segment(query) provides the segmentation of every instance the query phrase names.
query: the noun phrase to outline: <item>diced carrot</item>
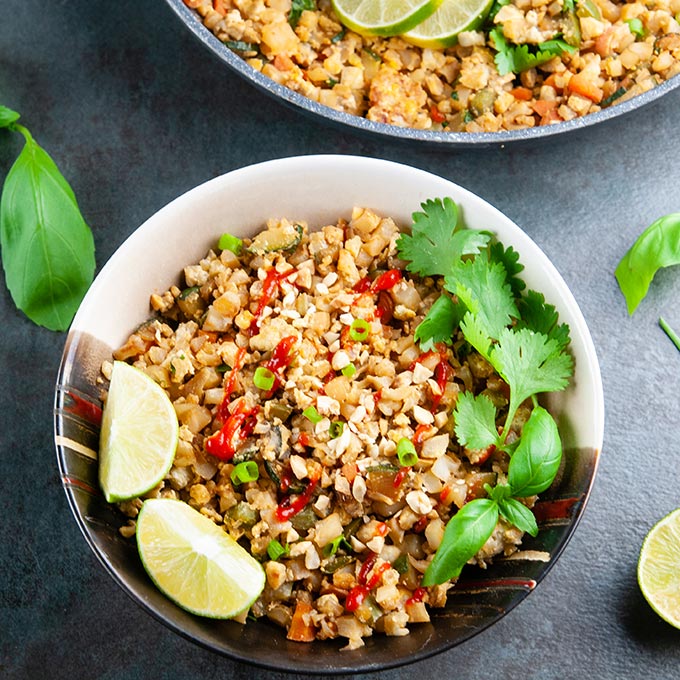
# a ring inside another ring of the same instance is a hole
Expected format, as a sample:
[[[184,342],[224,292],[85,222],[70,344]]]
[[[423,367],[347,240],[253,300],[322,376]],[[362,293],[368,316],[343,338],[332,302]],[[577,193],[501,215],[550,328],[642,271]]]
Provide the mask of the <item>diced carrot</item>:
[[[287,639],[299,642],[312,642],[315,638],[315,629],[313,625],[309,620],[309,614],[312,610],[312,606],[307,603],[298,601],[295,609],[287,635]]]
[[[593,81],[594,76],[589,73],[583,71],[572,76],[567,86],[570,91],[587,98],[598,104],[603,98],[603,90],[595,85]]]
[[[540,125],[545,125],[562,120],[562,119],[557,110],[557,102],[548,100],[538,100],[532,104],[532,107],[537,114],[541,117]]]
[[[556,89],[561,89],[557,84],[556,74],[552,73],[544,80],[544,84],[548,86],[552,87]]]
[[[222,16],[226,16],[227,10],[228,9],[225,0],[213,0],[213,9]]]
[[[293,61],[286,55],[279,54],[275,56],[273,63],[275,68],[281,71],[287,71],[292,69],[294,65]]]
[[[341,469],[341,474],[347,479],[350,484],[352,484],[357,475],[358,471],[358,466],[354,463],[345,463]]]
[[[192,9],[196,9],[197,8],[203,4],[203,0],[184,0],[185,5],[190,8]]]
[[[510,92],[516,99],[525,101],[529,101],[533,98],[533,94],[530,89],[525,87],[520,86],[512,89]]]
[[[543,117],[547,116],[550,112],[555,111],[557,107],[557,102],[553,100],[538,100],[531,105],[533,109],[539,116]]]

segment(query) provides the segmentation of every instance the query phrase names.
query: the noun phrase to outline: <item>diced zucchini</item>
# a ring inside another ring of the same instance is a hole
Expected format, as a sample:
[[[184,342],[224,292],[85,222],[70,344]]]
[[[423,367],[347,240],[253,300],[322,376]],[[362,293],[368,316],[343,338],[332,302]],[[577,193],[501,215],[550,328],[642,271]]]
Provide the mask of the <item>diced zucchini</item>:
[[[302,226],[286,224],[278,227],[274,227],[261,232],[255,236],[247,250],[251,253],[256,254],[264,254],[274,252],[291,252],[300,244],[303,233]]]

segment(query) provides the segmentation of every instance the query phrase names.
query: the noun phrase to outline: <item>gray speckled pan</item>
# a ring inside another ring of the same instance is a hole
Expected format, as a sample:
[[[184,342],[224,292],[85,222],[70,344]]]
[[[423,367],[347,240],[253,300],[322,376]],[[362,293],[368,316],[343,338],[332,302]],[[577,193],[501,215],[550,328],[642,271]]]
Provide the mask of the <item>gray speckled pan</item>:
[[[383,669],[417,661],[457,645],[494,623],[521,601],[537,586],[562,552],[581,517],[593,483],[603,439],[604,407],[599,368],[592,341],[581,312],[561,276],[534,242],[506,217],[476,196],[443,178],[396,163],[349,156],[311,156],[270,161],[226,174],[187,192],[154,215],[122,244],[97,277],[74,320],[63,353],[55,394],[55,438],[60,476],[73,513],[85,539],[106,570],[134,601],[175,631],[201,645],[234,658],[273,669],[316,674],[345,673]],[[350,215],[353,205],[368,206],[406,226],[424,199],[450,195],[459,205],[468,227],[493,231],[506,246],[513,245],[525,267],[524,278],[530,288],[542,291],[570,326],[576,374],[568,390],[551,396],[547,405],[555,415],[565,447],[564,469],[536,507],[540,535],[525,542],[523,549],[547,552],[548,561],[499,560],[488,570],[466,567],[444,610],[434,610],[431,624],[412,624],[410,636],[397,638],[377,635],[367,639],[365,647],[352,652],[340,652],[343,639],[305,644],[286,641],[285,631],[267,622],[238,623],[197,618],[174,605],[155,588],[140,564],[134,541],[121,538],[118,529],[125,519],[104,501],[97,484],[97,455],[102,385],[96,383],[101,364],[149,314],[148,296],[175,283],[183,266],[199,260],[225,230],[240,236],[254,234],[270,216],[285,216],[319,226]]]
[[[539,140],[570,131],[577,130],[626,114],[654,101],[668,92],[680,86],[680,74],[643,94],[606,108],[594,114],[555,124],[517,130],[486,133],[442,132],[405,128],[372,121],[327,107],[275,82],[252,67],[215,37],[201,22],[200,16],[184,4],[183,0],[166,0],[175,13],[194,36],[217,58],[242,77],[254,84],[257,88],[282,102],[318,119],[322,119],[337,127],[348,127],[357,132],[381,137],[413,142],[439,148],[472,146],[479,147],[501,145],[513,142]]]

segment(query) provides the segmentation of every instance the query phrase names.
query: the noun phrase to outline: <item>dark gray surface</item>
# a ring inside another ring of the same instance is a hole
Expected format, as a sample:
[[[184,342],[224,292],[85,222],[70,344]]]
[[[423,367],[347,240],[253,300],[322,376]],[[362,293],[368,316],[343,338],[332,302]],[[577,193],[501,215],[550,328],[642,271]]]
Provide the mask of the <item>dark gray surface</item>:
[[[388,158],[438,173],[481,195],[521,225],[548,254],[571,287],[590,326],[601,362],[607,410],[605,444],[594,492],[576,534],[553,570],[533,594],[499,623],[457,649],[412,666],[371,676],[377,678],[489,678],[680,678],[680,632],[659,621],[639,594],[634,572],[642,538],[653,523],[680,503],[679,430],[680,355],[656,325],[660,313],[680,331],[680,271],[661,271],[635,317],[628,318],[613,275],[616,264],[638,233],[658,216],[680,210],[677,157],[680,152],[679,91],[620,119],[543,143],[473,151],[435,152],[359,137],[321,125],[265,97],[214,61],[185,31],[162,0],[135,2],[3,0],[0,9],[0,102],[22,112],[26,126],[55,159],[71,183],[95,237],[99,269],[128,234],[173,197],[208,178],[256,161],[304,153],[349,153]],[[58,478],[52,435],[53,387],[65,335],[35,327],[16,311],[3,285],[0,294],[0,396],[2,400],[0,502],[0,677],[148,678],[283,677],[234,662],[204,650],[170,632],[133,604],[102,570],[75,526]],[[19,137],[0,131],[0,176],[4,176],[22,146]]]

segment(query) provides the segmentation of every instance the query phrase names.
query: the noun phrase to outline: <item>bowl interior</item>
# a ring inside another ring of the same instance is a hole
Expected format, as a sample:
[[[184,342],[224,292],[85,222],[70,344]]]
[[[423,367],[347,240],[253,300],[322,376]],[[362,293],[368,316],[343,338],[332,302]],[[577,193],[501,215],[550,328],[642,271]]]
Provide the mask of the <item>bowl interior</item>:
[[[261,163],[214,179],[186,193],[155,214],[120,246],[95,280],[72,324],[63,354],[55,395],[55,438],[61,476],[68,500],[85,538],[108,572],[137,603],[182,635],[226,655],[270,668],[319,673],[336,673],[385,668],[421,659],[460,643],[496,621],[533,590],[561,552],[579,520],[592,485],[603,436],[603,397],[598,363],[593,344],[581,312],[562,278],[536,244],[504,215],[478,197],[443,178],[392,162],[348,156],[308,156]],[[123,520],[98,493],[96,456],[101,406],[97,377],[102,363],[150,313],[148,301],[151,292],[161,292],[178,280],[182,267],[201,258],[225,230],[236,235],[252,235],[270,216],[306,220],[313,228],[336,222],[339,217],[349,218],[353,206],[367,206],[407,227],[424,199],[449,196],[460,205],[467,227],[492,230],[506,246],[511,245],[519,252],[527,285],[543,293],[570,326],[576,376],[567,391],[551,396],[549,406],[557,418],[564,445],[566,465],[558,482],[543,496],[536,510],[541,530],[537,538],[525,540],[523,548],[548,552],[550,561],[499,560],[485,571],[467,567],[444,610],[435,610],[432,623],[415,625],[407,638],[372,637],[363,649],[340,653],[341,641],[318,642],[310,645],[288,642],[283,631],[268,623],[239,623],[201,619],[184,612],[159,593],[142,570],[134,543],[123,539],[117,531]]]
[[[675,76],[655,87],[637,96],[591,114],[555,124],[496,132],[473,133],[420,130],[392,125],[370,120],[325,106],[272,80],[249,65],[204,26],[197,12],[187,7],[183,0],[166,0],[170,7],[195,38],[218,59],[261,91],[296,109],[317,119],[321,119],[336,127],[353,129],[357,132],[435,147],[495,146],[513,142],[542,140],[560,134],[585,128],[591,125],[609,120],[637,109],[657,99],[680,85],[680,75]]]

